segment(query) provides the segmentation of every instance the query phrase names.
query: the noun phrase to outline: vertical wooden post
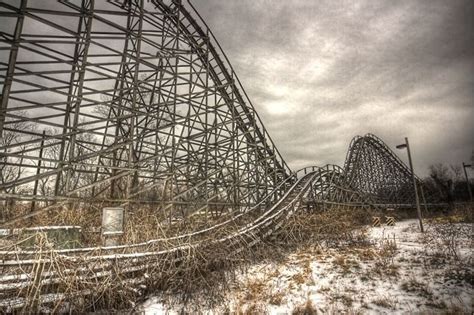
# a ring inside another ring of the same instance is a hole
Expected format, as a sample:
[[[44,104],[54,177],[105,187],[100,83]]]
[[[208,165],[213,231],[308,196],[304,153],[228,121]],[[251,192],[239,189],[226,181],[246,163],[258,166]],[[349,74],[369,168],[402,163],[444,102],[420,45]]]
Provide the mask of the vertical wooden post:
[[[45,135],[45,130],[43,130],[42,135],[42,139],[40,144],[40,148],[39,152],[38,161],[36,172],[37,177],[34,183],[33,196],[36,196],[39,182],[38,175],[40,174],[41,170],[43,154],[44,145]],[[35,209],[35,203],[36,203],[35,199],[34,199],[31,204],[31,207],[30,212],[33,212]]]

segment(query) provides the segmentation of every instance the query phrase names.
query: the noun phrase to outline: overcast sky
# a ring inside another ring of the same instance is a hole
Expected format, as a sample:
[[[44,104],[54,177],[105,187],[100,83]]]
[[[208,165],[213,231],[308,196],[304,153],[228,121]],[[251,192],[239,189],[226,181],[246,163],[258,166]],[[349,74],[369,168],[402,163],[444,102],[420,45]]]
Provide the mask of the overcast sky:
[[[211,0],[192,0],[212,30],[226,53],[274,141],[293,170],[307,165],[342,164],[352,136],[373,133],[382,139],[392,148],[406,137],[410,139],[416,172],[422,176],[428,175],[427,167],[436,162],[457,164],[470,161],[474,146],[474,1],[468,0],[343,1],[297,0],[245,0],[233,1]],[[406,161],[406,153],[400,151],[401,158]]]

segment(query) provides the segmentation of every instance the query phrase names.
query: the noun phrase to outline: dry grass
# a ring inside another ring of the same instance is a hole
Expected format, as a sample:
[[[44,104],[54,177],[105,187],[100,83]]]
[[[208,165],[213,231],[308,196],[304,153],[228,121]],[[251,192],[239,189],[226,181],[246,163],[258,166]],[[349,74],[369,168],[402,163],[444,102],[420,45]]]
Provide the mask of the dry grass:
[[[432,264],[444,264],[446,260],[454,260],[459,263],[472,263],[469,261],[465,261],[460,252],[461,242],[470,240],[472,237],[472,214],[474,209],[466,206],[465,207],[455,209],[454,212],[449,215],[438,217],[427,220],[428,232],[421,236],[421,241],[424,246],[424,250],[426,258]]]
[[[301,249],[302,272],[294,276],[294,283],[301,284],[311,281],[311,255],[322,255],[321,246],[329,244],[346,247],[356,243],[364,244],[366,235],[358,230],[364,222],[363,213],[344,209],[321,213],[299,213],[286,220],[274,239],[261,241],[250,250],[246,245],[250,240],[244,239],[223,244],[209,244],[205,246],[193,247],[163,255],[133,258],[141,252],[156,252],[189,245],[204,239],[216,239],[233,233],[242,225],[241,221],[209,232],[192,239],[188,238],[159,242],[142,247],[119,250],[114,253],[132,255],[126,259],[107,260],[99,257],[105,253],[100,250],[70,257],[56,254],[52,245],[46,241],[36,246],[36,260],[47,259],[44,264],[35,264],[9,269],[8,273],[33,275],[33,280],[23,281],[24,286],[9,292],[10,296],[27,296],[35,297],[50,292],[64,292],[64,298],[45,306],[49,310],[78,312],[105,309],[113,310],[133,308],[136,303],[150,294],[160,293],[172,296],[191,313],[196,300],[204,300],[209,307],[221,303],[237,273],[256,261],[280,261],[297,248]],[[127,215],[123,243],[134,243],[157,238],[163,238],[201,229],[214,223],[201,221],[197,218],[169,226],[162,223],[166,219],[159,215],[159,209],[144,208],[135,209]],[[85,245],[100,244],[100,235],[94,227],[100,226],[100,207],[87,207],[83,205],[71,205],[35,218],[31,225],[47,225],[59,222],[70,225],[79,225],[83,227]],[[266,292],[265,283],[250,283],[245,301],[265,300],[273,304],[283,303],[284,293],[277,290]],[[25,312],[37,312],[39,306],[34,297],[19,309]],[[16,250],[15,244],[2,250]],[[255,302],[253,308],[257,309],[262,306]],[[94,255],[99,256],[94,261],[89,258]],[[137,266],[137,271],[127,270]],[[12,256],[4,259],[19,259]],[[48,278],[44,274],[55,274]]]
[[[428,298],[432,298],[433,294],[432,290],[427,286],[427,284],[422,283],[416,279],[414,278],[413,278],[406,281],[401,284],[401,289],[402,289],[407,292],[415,294],[418,296],[422,296]]]
[[[336,292],[331,295],[331,300],[335,302],[339,302],[343,304],[344,306],[348,307],[352,306],[353,302],[353,300],[351,296],[347,294],[339,293]]]
[[[256,301],[261,300],[266,296],[267,292],[266,293],[267,286],[266,281],[263,279],[251,279],[244,284],[244,300],[247,301]]]
[[[392,299],[388,297],[379,297],[379,298],[372,300],[371,303],[380,307],[386,308],[389,309],[395,309],[396,304],[396,300]]]
[[[310,298],[307,298],[307,299],[303,304],[299,305],[296,306],[292,311],[292,315],[315,315],[318,313]]]
[[[283,290],[278,290],[271,292],[268,301],[269,299],[269,303],[273,305],[277,305],[278,306],[283,304],[285,296],[285,294]]]
[[[398,266],[395,264],[394,259],[396,255],[397,251],[397,245],[395,239],[393,240],[388,239],[384,239],[376,250],[374,254],[376,258],[375,261],[372,272],[382,276],[389,276],[394,277],[398,275]]]
[[[361,210],[347,209],[334,209],[330,211],[315,213],[303,213],[290,217],[283,225],[279,235],[280,239],[289,241],[290,244],[301,246],[319,244],[331,247],[343,247],[355,244],[361,245],[367,241],[366,232],[363,227],[367,224],[369,216],[368,213]]]
[[[376,251],[372,248],[362,248],[358,249],[355,249],[354,253],[355,253],[358,258],[363,261],[374,261],[372,260],[376,259],[377,255]]]
[[[295,273],[291,278],[292,281],[298,285],[301,285],[307,282],[308,280],[308,276],[303,274],[304,273]]]

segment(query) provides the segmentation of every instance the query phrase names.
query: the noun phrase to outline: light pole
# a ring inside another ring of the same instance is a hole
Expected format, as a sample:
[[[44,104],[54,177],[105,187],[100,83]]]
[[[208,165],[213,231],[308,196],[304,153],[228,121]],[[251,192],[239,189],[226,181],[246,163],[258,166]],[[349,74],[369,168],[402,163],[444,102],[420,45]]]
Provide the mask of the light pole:
[[[415,195],[417,210],[417,215],[419,220],[419,224],[421,232],[423,233],[424,231],[421,214],[421,212],[418,193],[417,189],[417,185],[413,168],[409,143],[407,137],[405,137],[405,143],[396,146],[397,149],[402,149],[406,148],[407,150],[411,175],[413,183]]]
[[[465,164],[464,162],[462,163],[465,176],[466,180],[467,188],[468,186],[468,191],[471,203],[473,200],[472,193],[470,184],[466,170],[467,167],[471,167],[473,165],[469,164]]]

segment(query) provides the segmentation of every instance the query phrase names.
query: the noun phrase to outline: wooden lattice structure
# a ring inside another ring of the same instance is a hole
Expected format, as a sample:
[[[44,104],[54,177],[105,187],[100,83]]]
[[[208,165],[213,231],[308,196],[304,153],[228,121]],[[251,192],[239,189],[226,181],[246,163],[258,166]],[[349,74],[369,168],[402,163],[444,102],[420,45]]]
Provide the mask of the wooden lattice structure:
[[[15,241],[0,247],[0,310],[37,311],[40,304],[58,305],[67,300],[71,309],[87,309],[83,304],[75,305],[78,296],[88,296],[92,301],[123,287],[135,292],[157,283],[149,274],[168,276],[186,267],[186,260],[219,250],[230,257],[248,249],[278,229],[289,216],[302,208],[312,207],[315,211],[329,211],[334,208],[373,208],[414,204],[409,169],[381,140],[372,135],[354,138],[349,148],[344,168],[332,165],[305,168],[293,173],[278,151],[243,88],[229,61],[210,30],[189,2],[152,0],[47,0],[0,1],[0,140],[0,227],[11,232],[34,225],[38,217],[51,225],[68,224],[81,233],[93,235],[103,207],[125,208],[129,219],[135,219],[134,236],[149,221],[155,221],[149,238],[103,248],[101,240],[92,238],[83,246],[76,248],[55,248],[43,232],[32,248]],[[63,212],[79,213],[82,222],[67,222]]]

